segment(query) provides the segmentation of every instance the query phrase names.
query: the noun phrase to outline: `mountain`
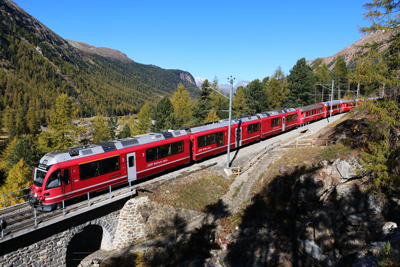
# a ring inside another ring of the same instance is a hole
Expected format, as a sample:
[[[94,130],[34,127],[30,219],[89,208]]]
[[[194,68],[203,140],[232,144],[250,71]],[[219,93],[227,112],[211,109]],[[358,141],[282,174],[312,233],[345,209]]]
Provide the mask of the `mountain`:
[[[391,35],[387,32],[383,31],[379,31],[379,32],[368,34],[362,37],[354,43],[348,46],[335,54],[331,56],[325,57],[321,57],[325,62],[330,70],[334,69],[334,64],[338,55],[341,55],[345,61],[347,66],[352,66],[354,61],[354,57],[359,50],[359,46],[365,45],[369,43],[369,44],[373,44],[375,42],[379,42],[387,39]],[[307,60],[307,64],[312,67],[315,61],[316,60]],[[379,50],[385,49],[388,45],[382,46]]]
[[[236,92],[237,87],[241,86],[245,87],[250,83],[247,81],[238,81],[233,87],[233,92]],[[229,93],[230,91],[231,85],[229,84],[219,84],[219,89],[221,89],[225,92],[223,93]],[[205,78],[196,77],[195,80],[196,84],[198,88],[201,88],[202,83],[207,79]]]
[[[163,69],[156,66],[137,63],[118,50],[94,46],[80,42],[63,39],[10,0],[0,0],[0,111],[8,107],[11,113],[25,114],[29,108],[33,110],[40,110],[41,121],[46,121],[55,103],[55,99],[62,93],[67,93],[73,101],[80,116],[88,116],[96,114],[111,115],[120,115],[130,113],[137,113],[146,102],[154,106],[163,95],[171,95],[181,82],[193,96],[198,94],[194,79],[190,73],[185,71]]]

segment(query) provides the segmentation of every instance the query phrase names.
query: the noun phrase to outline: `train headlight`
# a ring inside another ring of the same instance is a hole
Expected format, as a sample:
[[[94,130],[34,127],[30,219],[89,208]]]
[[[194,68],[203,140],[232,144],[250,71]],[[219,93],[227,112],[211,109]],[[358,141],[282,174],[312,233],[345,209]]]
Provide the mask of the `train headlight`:
[[[34,196],[37,197],[37,193],[35,191]]]

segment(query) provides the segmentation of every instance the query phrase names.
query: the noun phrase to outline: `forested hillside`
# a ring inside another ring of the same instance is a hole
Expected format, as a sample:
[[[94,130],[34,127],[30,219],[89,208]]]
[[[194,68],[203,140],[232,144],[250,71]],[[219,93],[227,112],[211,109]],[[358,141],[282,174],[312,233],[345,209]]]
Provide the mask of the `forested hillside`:
[[[182,74],[192,76],[188,73],[178,70],[166,70],[155,66],[141,64],[134,62],[126,63],[113,59],[94,54],[88,54],[73,47],[66,41],[40,23],[12,2],[7,0],[0,3],[0,110],[10,107],[12,114],[26,114],[30,107],[38,112],[42,122],[48,121],[48,113],[54,106],[56,97],[63,93],[67,93],[72,99],[77,108],[78,115],[85,116],[97,114],[108,115],[120,115],[130,113],[136,113],[146,102],[153,106],[164,94],[171,95],[181,82],[193,94],[197,93],[195,85],[181,78]]]

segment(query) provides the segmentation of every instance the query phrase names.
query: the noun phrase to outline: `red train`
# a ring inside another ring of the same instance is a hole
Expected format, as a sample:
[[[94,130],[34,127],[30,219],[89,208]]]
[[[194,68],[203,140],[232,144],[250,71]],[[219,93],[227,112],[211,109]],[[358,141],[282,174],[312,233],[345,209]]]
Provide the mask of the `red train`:
[[[30,205],[48,211],[53,209],[64,200],[73,199],[91,192],[96,192],[145,177],[210,156],[226,152],[228,145],[228,119],[200,126],[188,127],[184,129],[174,131],[170,130],[117,140],[72,148],[61,152],[57,151],[48,153],[36,163],[33,173],[33,183],[31,187]],[[331,102],[323,102],[303,107],[263,112],[253,116],[233,119],[231,125],[231,149],[236,148],[261,139],[328,116],[334,114],[345,112],[355,107],[359,101],[355,100],[338,100]]]

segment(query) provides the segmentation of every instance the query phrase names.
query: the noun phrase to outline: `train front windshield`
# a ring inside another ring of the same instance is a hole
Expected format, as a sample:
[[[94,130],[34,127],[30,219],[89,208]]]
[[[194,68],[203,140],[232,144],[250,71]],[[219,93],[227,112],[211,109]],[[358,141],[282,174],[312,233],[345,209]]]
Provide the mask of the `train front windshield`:
[[[34,182],[33,180],[34,185],[35,185],[39,187],[41,187],[43,184],[47,171],[42,170],[37,168],[35,168]]]

